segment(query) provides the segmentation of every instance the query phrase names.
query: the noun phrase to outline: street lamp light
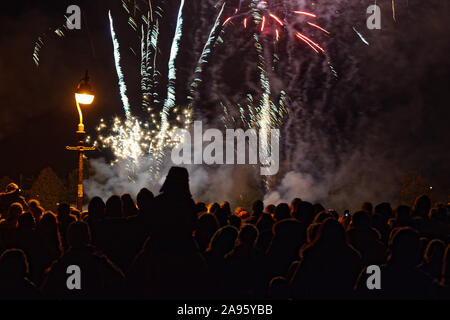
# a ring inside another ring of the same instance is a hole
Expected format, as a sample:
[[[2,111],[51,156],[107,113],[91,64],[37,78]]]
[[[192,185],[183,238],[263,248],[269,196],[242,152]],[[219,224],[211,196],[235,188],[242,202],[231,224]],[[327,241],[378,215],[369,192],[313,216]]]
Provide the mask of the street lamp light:
[[[88,147],[84,146],[85,134],[83,120],[82,110],[80,105],[88,105],[92,103],[94,99],[94,94],[89,82],[88,72],[86,70],[86,75],[79,83],[75,92],[75,99],[77,108],[79,115],[79,121],[77,133],[78,142],[78,146],[73,147],[67,146],[66,149],[73,151],[78,151],[78,174],[77,197],[77,208],[80,212],[82,211],[83,193],[83,155],[85,151],[95,150],[95,147]]]

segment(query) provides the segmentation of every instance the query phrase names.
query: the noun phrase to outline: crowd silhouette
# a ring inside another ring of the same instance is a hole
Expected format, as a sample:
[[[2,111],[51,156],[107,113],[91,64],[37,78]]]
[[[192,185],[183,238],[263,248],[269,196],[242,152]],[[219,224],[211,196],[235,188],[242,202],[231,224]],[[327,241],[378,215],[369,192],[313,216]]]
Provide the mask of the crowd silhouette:
[[[285,300],[319,299],[450,299],[450,213],[448,204],[432,204],[428,196],[421,196],[410,206],[402,205],[393,210],[388,202],[374,206],[369,202],[363,202],[361,210],[351,214],[340,215],[335,211],[325,210],[323,206],[296,198],[289,204],[268,205],[265,209],[263,201],[255,200],[250,211],[239,207],[233,212],[228,202],[207,204],[194,201],[191,195],[187,169],[172,166],[158,196],[144,188],[136,196],[136,204],[130,194],[112,195],[105,203],[99,196],[90,200],[87,211],[80,212],[66,204],[59,204],[57,212],[46,211],[35,198],[27,201],[23,198],[17,185],[11,183],[0,196],[0,299],[190,299],[234,300],[259,299]],[[381,274],[381,289],[370,290],[366,284],[370,274],[365,270],[372,265],[380,266]],[[81,271],[81,287],[74,290],[67,285],[68,266],[78,266]]]

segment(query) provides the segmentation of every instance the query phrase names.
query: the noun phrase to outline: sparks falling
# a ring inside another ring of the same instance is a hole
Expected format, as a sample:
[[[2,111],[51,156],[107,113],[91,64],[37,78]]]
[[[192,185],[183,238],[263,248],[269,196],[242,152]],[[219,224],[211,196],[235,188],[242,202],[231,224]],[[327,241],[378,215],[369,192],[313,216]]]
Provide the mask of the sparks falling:
[[[261,35],[270,35],[277,43],[280,39],[280,34],[284,32],[289,35],[294,34],[298,40],[304,43],[316,53],[325,52],[321,46],[307,35],[308,29],[314,28],[328,35],[331,33],[316,23],[309,21],[309,19],[316,20],[317,15],[311,12],[298,10],[291,10],[287,9],[283,1],[275,1],[253,0],[247,6],[243,4],[243,0],[239,2],[239,6],[235,10],[233,15],[224,20],[223,27],[235,21],[240,24],[246,29],[249,27],[249,21],[253,21]],[[307,25],[299,31],[297,25],[300,23]]]

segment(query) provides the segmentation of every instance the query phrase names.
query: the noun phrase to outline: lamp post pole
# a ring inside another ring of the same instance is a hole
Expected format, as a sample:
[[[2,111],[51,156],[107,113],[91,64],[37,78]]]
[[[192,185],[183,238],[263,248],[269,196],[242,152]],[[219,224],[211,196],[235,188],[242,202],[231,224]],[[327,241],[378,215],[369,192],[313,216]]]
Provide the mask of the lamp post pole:
[[[78,170],[77,193],[77,208],[80,212],[82,211],[83,197],[83,159],[85,151],[90,151],[95,150],[95,147],[88,147],[84,145],[85,141],[85,134],[83,121],[83,117],[80,105],[79,99],[83,99],[79,96],[91,96],[90,102],[83,101],[84,104],[88,104],[92,103],[93,97],[88,82],[89,79],[86,71],[86,77],[83,79],[84,83],[79,83],[76,93],[76,103],[80,121],[78,125],[77,136],[77,146],[67,146],[65,149],[78,152]]]

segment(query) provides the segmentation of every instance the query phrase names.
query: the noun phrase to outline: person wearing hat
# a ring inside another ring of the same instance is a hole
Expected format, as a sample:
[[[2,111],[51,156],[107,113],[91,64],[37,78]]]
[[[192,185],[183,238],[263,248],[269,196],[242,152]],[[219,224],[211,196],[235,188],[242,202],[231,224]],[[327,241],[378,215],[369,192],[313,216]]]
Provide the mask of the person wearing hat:
[[[13,203],[20,203],[24,209],[25,211],[28,207],[25,199],[22,195],[22,191],[17,184],[13,183],[9,183],[5,189],[5,193],[0,193],[0,212],[3,216],[8,210],[9,206]]]

